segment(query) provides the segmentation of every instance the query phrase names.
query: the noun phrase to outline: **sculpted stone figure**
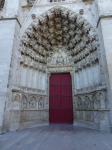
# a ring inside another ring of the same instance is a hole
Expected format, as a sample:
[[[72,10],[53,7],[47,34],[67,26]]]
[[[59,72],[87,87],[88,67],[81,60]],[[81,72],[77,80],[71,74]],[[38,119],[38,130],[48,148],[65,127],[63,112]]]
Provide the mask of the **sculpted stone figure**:
[[[32,109],[36,108],[36,101],[35,97],[32,97],[30,100],[29,105],[30,109]]]
[[[83,105],[82,101],[80,97],[78,97],[77,100],[77,109],[83,109]]]
[[[22,109],[27,109],[27,100],[26,96],[23,95],[22,98],[21,105]]]
[[[84,108],[86,109],[90,109],[90,102],[89,97],[86,96],[84,100]]]

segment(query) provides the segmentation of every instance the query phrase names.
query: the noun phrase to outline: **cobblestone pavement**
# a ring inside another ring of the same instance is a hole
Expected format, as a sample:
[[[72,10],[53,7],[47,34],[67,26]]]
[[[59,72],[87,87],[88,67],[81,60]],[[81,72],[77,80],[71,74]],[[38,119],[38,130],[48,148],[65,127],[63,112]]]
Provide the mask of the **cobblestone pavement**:
[[[34,128],[26,129],[14,132],[9,132],[2,135],[0,135],[0,150],[112,150],[112,133],[105,133],[90,129],[79,127],[75,127],[71,125],[51,125],[47,126],[43,126]]]

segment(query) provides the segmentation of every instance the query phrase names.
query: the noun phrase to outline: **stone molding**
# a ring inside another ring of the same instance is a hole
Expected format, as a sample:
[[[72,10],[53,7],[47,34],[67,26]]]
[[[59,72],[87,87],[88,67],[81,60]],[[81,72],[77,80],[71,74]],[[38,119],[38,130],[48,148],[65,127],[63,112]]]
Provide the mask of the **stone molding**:
[[[96,28],[98,28],[99,23],[101,19],[106,18],[112,18],[112,15],[101,15],[103,16],[99,16],[97,23]]]
[[[18,18],[16,17],[11,17],[9,18],[0,18],[0,21],[5,20],[17,20],[17,21],[21,28],[22,26]]]

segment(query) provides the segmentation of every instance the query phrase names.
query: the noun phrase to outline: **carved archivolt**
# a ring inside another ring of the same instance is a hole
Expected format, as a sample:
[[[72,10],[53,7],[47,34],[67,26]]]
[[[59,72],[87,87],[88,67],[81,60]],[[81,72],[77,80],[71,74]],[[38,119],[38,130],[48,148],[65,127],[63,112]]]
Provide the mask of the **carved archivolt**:
[[[34,66],[38,66],[42,65],[45,69],[47,61],[47,57],[51,56],[49,54],[54,52],[58,46],[66,47],[67,53],[71,56],[73,61],[77,64],[78,62],[83,63],[84,63],[84,61],[89,62],[90,60],[93,61],[98,58],[97,52],[99,49],[98,36],[96,32],[88,22],[81,16],[66,8],[60,7],[54,7],[34,20],[30,26],[27,29],[22,37],[20,44],[20,48],[19,48],[21,56],[21,61],[27,64],[30,63],[30,64],[34,64]],[[82,60],[83,62],[79,62]]]

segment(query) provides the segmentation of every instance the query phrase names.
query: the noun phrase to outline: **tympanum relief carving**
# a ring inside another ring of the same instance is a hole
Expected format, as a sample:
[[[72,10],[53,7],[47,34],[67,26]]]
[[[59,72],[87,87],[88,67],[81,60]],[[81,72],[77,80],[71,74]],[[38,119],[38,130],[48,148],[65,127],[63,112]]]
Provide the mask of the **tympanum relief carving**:
[[[68,56],[63,49],[59,48],[60,49],[56,52],[54,54],[51,59],[52,60],[48,60],[51,61],[47,64],[48,66],[49,67],[61,67],[72,66],[73,63],[72,62],[70,59],[72,58],[70,57],[68,57]]]

